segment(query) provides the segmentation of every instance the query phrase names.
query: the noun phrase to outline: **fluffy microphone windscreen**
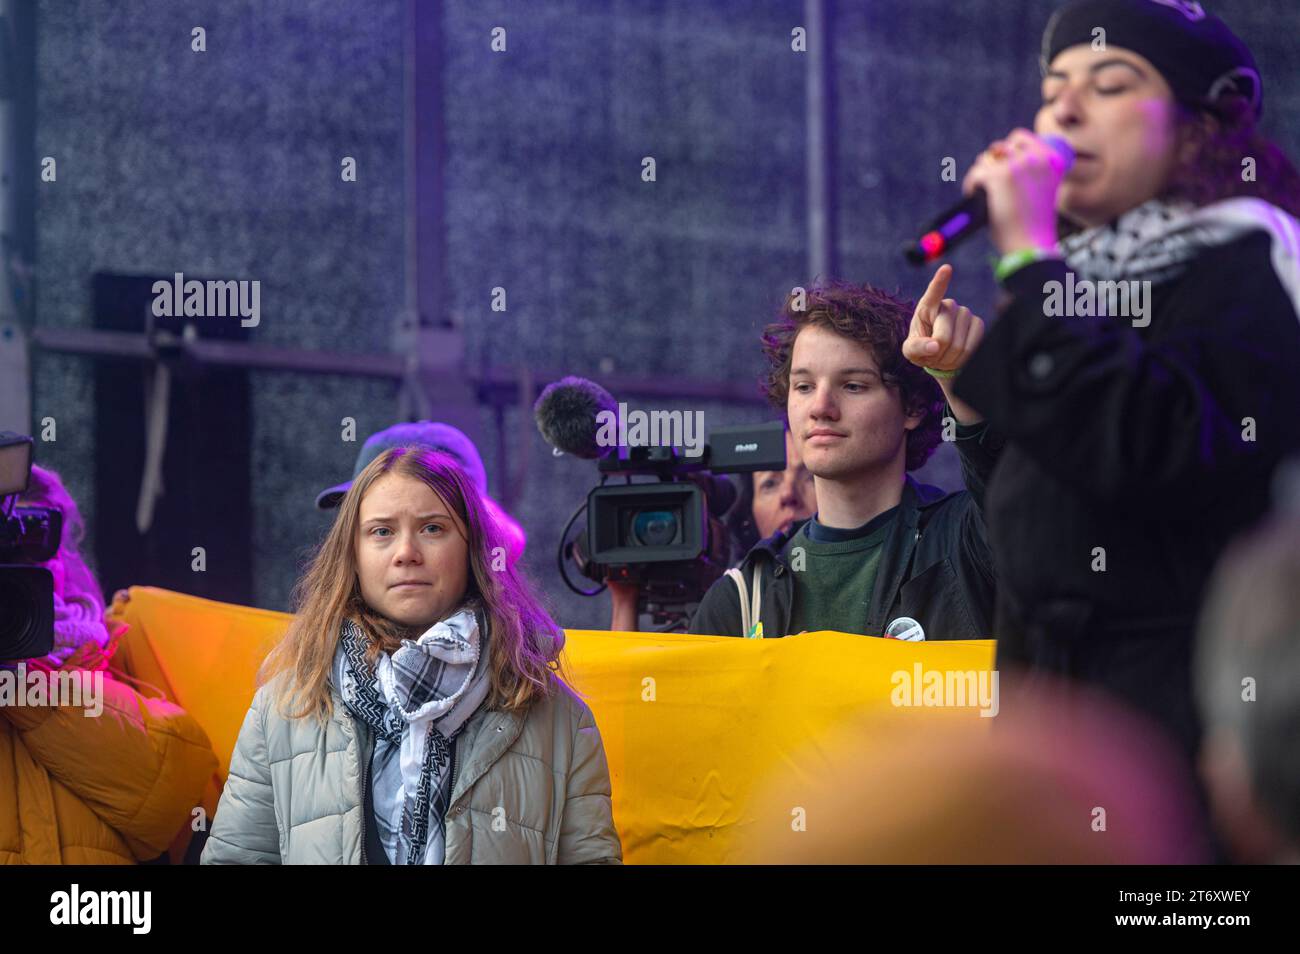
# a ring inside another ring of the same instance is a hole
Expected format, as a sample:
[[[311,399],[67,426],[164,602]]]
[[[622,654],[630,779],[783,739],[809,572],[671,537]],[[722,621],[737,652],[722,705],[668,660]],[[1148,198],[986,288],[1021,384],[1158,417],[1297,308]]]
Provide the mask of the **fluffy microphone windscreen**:
[[[612,449],[598,446],[596,439],[598,428],[597,415],[602,411],[616,412],[616,403],[610,393],[595,382],[576,376],[568,376],[547,386],[542,392],[534,406],[534,412],[539,430],[548,443],[562,452],[586,459],[596,459]]]

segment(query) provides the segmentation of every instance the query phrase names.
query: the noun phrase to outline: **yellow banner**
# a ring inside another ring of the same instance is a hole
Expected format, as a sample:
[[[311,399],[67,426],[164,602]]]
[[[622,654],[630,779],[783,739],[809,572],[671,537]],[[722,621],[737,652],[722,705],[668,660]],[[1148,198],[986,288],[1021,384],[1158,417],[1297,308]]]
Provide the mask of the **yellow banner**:
[[[755,826],[755,796],[777,778],[817,778],[830,756],[822,745],[849,721],[876,712],[910,720],[943,717],[991,723],[987,693],[994,652],[993,640],[913,643],[828,632],[765,640],[704,636],[569,630],[566,651],[571,676],[596,716],[610,765],[614,814],[627,863],[717,863],[737,860]],[[233,745],[253,694],[255,668],[288,624],[289,615],[205,600],[159,589],[136,587],[119,613],[132,626],[118,657],[133,675],[158,685],[197,719],[211,738],[224,779]]]

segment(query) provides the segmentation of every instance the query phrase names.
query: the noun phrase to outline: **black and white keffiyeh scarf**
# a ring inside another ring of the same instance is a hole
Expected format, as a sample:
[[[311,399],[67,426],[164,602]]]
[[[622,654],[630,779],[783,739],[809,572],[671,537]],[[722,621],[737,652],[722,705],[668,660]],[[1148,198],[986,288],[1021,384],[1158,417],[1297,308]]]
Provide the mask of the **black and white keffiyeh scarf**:
[[[367,637],[351,619],[344,619],[336,660],[342,699],[352,716],[365,721],[378,736],[399,747],[403,802],[402,819],[395,864],[442,864],[445,847],[445,817],[451,796],[450,742],[487,697],[489,689],[487,658],[488,623],[483,611],[464,609],[434,625],[416,640],[405,640],[393,654],[381,653],[373,670],[365,660]]]
[[[1191,203],[1153,199],[1126,212],[1110,223],[1091,228],[1062,239],[1060,245],[1067,264],[1077,275],[1096,281],[1150,281],[1153,285],[1180,277],[1192,261],[1205,248],[1229,243],[1252,229],[1262,229],[1272,236],[1271,260],[1274,270],[1300,315],[1300,222],[1268,201],[1240,196],[1196,208]]]

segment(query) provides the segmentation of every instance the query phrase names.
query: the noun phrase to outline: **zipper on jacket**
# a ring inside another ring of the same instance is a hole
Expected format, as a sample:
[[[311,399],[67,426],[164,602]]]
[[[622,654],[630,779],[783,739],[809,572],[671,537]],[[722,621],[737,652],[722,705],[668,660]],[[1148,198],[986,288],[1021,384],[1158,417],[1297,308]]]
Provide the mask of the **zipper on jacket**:
[[[366,851],[366,821],[369,785],[370,758],[363,753],[363,764],[361,780],[361,813],[360,836],[361,864],[365,866],[368,862]]]
[[[459,747],[458,740],[454,739],[451,742],[452,749],[451,754],[449,792],[449,802],[448,809],[450,812],[450,801],[453,797],[456,777],[456,767],[458,759],[458,753]]]

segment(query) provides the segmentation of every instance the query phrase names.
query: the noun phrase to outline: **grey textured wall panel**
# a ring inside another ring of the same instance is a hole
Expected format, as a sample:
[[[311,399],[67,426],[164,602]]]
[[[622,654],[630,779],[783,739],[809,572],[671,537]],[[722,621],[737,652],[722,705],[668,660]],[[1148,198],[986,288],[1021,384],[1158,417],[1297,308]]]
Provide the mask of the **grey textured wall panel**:
[[[596,377],[613,371],[753,382],[761,370],[756,335],[791,285],[806,284],[805,59],[790,49],[790,31],[804,19],[802,2],[493,2],[445,0],[442,51],[421,51],[444,64],[446,313],[465,328],[472,367],[561,369]],[[388,351],[404,301],[404,4],[396,0],[129,2],[43,0],[38,6],[36,155],[58,158],[59,182],[37,186],[37,315],[42,327],[88,327],[92,272],[186,273],[261,280],[263,317],[255,342],[370,353]],[[841,275],[917,296],[928,277],[901,265],[898,242],[958,193],[938,176],[942,156],[953,155],[962,171],[988,140],[1032,119],[1038,97],[1038,37],[1055,2],[1023,0],[844,2],[835,3],[836,156]],[[373,379],[254,371],[252,473],[257,528],[250,543],[259,605],[284,609],[300,561],[328,524],[311,506],[316,491],[349,475],[358,445],[339,440],[340,418],[356,417],[359,438],[393,421],[395,387]],[[524,414],[511,407],[504,441],[511,467],[528,475],[516,513],[531,534],[527,563],[567,626],[604,626],[608,601],[574,598],[557,581],[553,551],[562,523],[594,478],[590,463],[553,457]],[[34,417],[56,416],[59,442],[38,447],[39,460],[63,472],[94,530],[93,457],[114,449],[92,446],[90,360],[43,353],[35,360]],[[1266,124],[1293,156],[1300,154],[1297,12],[1292,0],[1212,3],[1256,50],[1266,82]],[[987,317],[994,303],[986,242],[959,250],[954,295]],[[663,402],[667,408],[704,409],[709,426],[761,418],[757,406]],[[494,417],[483,410],[480,445],[497,494]],[[944,455],[924,475],[950,484],[952,456]],[[340,181],[341,157],[358,159],[358,182]],[[656,158],[658,182],[641,182],[641,158]],[[189,49],[193,26],[207,29],[207,53]],[[489,49],[494,26],[507,28],[507,53]],[[494,286],[507,288],[508,312],[490,310]]]
[[[58,182],[40,187],[38,212],[38,322],[44,326],[89,327],[89,277],[93,270],[260,280],[262,319],[253,336],[260,343],[363,352],[387,351],[403,298],[402,7],[397,3],[61,2],[41,3],[38,20],[37,155],[57,157]],[[317,489],[350,474],[356,447],[339,442],[339,417],[350,413],[363,428],[386,424],[394,407],[392,386],[362,380],[257,372],[253,376],[254,443],[250,460],[258,532],[250,543],[259,605],[285,607],[294,572],[290,553],[314,538],[322,519],[309,507]],[[93,550],[92,455],[112,448],[86,448],[74,437],[93,411],[84,400],[86,361],[72,358],[73,373],[53,372],[71,359],[43,358],[36,369],[34,415],[58,413],[61,441],[38,452],[42,461],[63,472],[88,517]],[[358,182],[341,181],[341,157],[357,158]],[[191,50],[191,29],[206,29],[206,53]]]

